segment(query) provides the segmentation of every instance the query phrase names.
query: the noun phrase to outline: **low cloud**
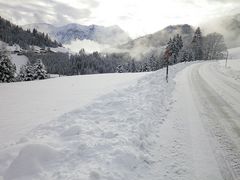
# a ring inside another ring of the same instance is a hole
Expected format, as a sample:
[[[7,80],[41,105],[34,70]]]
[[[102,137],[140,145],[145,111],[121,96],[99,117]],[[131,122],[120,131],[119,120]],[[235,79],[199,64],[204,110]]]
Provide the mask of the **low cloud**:
[[[60,25],[68,23],[73,21],[80,20],[84,20],[91,16],[91,8],[98,6],[98,3],[93,0],[81,0],[88,6],[85,8],[79,8],[71,6],[65,3],[54,0],[40,0],[36,1],[22,0],[12,0],[11,2],[7,2],[4,0],[0,0],[0,15],[5,18],[18,24],[23,25],[21,24],[36,23],[43,22]]]

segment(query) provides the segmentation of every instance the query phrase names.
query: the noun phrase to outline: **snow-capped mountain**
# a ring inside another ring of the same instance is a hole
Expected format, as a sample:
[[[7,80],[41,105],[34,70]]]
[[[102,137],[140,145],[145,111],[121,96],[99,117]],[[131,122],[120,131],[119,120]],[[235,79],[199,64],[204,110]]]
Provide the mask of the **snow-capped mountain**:
[[[101,44],[107,44],[116,45],[128,42],[130,38],[127,33],[123,31],[120,27],[116,26],[104,27],[105,26],[92,25],[88,26],[77,24],[74,23],[59,27],[56,27],[52,25],[43,23],[39,23],[41,24],[31,24],[23,26],[24,29],[31,29],[35,28],[40,31],[42,31],[49,34],[52,39],[54,39],[63,44],[68,44],[76,40],[89,40],[97,42]]]

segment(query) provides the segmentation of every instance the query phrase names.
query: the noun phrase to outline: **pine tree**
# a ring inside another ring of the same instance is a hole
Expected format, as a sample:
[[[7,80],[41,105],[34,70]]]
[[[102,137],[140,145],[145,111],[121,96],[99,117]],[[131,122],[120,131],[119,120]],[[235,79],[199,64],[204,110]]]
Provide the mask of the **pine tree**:
[[[131,72],[136,72],[136,67],[134,59],[133,59],[131,63]]]
[[[176,41],[177,44],[178,52],[183,48],[183,42],[182,37],[178,34],[176,35],[176,39],[177,43]]]
[[[34,64],[33,69],[34,75],[34,79],[38,79],[39,80],[48,78],[47,71],[46,72],[45,67],[40,59],[39,59],[37,63]]]
[[[23,66],[20,70],[20,72],[18,76],[18,80],[21,81],[26,81],[39,80],[48,78],[48,76],[44,66],[41,61],[42,60],[38,60],[35,64],[32,65],[28,63],[27,65]]]
[[[119,73],[123,73],[124,72],[124,68],[123,65],[118,65],[116,69],[116,72]]]
[[[179,54],[179,52],[182,48],[183,46],[183,42],[181,37],[178,33],[177,35],[173,37],[173,39],[170,38],[170,39],[167,45],[166,49],[170,55],[169,60],[169,62],[174,64],[177,63],[177,59]]]
[[[203,58],[203,40],[201,31],[199,27],[196,30],[191,44],[194,55],[196,60],[202,60]]]
[[[20,81],[30,81],[34,80],[34,70],[32,65],[28,63],[28,64],[21,67],[19,74],[17,79]]]
[[[7,52],[1,51],[0,52],[0,82],[13,82],[15,78],[16,66],[13,64],[12,63],[9,58],[7,54],[5,53]]]

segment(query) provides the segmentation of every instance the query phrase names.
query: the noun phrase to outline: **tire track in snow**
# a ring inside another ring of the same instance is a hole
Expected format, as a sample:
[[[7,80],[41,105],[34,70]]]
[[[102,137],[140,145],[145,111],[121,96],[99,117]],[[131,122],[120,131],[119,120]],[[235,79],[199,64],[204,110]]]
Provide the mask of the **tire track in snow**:
[[[205,128],[209,134],[210,139],[216,159],[218,162],[219,167],[223,177],[226,180],[239,180],[240,176],[240,152],[237,146],[226,131],[221,122],[222,120],[225,123],[230,123],[233,129],[237,132],[239,131],[239,127],[237,127],[231,119],[240,117],[238,113],[234,111],[231,105],[230,105],[220,96],[210,86],[201,76],[199,72],[200,67],[205,65],[206,64],[199,65],[192,69],[191,79],[193,90],[196,94],[197,100],[200,106],[202,111],[202,116],[201,114],[203,124]]]

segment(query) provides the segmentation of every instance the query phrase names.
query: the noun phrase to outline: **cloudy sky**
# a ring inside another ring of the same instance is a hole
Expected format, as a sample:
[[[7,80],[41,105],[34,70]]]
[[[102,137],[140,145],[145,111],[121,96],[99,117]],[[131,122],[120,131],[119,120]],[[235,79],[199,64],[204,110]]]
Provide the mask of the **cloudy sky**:
[[[240,0],[66,0],[0,0],[0,16],[8,19],[17,24],[22,25],[32,23],[48,23],[56,25],[62,25],[73,22],[87,25],[94,24],[107,26],[114,25],[118,25],[133,37],[135,37],[157,31],[171,24],[180,24],[187,23],[195,26],[203,22],[203,21],[223,15],[232,15],[230,14],[240,12]]]

